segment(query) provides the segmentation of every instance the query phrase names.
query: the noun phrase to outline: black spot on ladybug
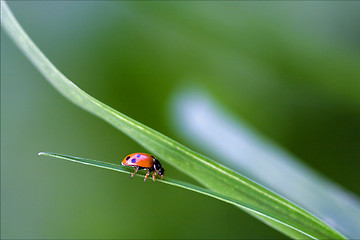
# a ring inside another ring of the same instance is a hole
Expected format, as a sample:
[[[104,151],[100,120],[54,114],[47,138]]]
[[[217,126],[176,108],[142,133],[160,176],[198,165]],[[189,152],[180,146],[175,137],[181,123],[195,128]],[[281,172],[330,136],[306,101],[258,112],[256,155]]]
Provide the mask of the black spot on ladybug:
[[[134,158],[130,161],[133,163],[137,162],[136,161],[136,159]]]
[[[127,160],[131,157],[129,156],[127,156],[126,159]]]
[[[139,154],[137,154],[138,159],[141,155]]]

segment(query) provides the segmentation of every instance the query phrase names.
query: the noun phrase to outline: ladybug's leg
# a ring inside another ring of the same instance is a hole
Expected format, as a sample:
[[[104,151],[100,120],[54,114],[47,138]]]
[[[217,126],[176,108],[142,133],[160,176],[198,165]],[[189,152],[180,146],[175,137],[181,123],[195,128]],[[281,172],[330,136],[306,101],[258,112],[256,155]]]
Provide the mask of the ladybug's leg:
[[[135,171],[131,176],[132,179],[133,177],[139,169],[139,167],[135,167]]]
[[[154,171],[153,176],[153,180],[155,183],[155,180],[157,172],[155,171]]]
[[[147,179],[150,173],[150,169],[149,169],[145,176],[144,181],[144,183]]]

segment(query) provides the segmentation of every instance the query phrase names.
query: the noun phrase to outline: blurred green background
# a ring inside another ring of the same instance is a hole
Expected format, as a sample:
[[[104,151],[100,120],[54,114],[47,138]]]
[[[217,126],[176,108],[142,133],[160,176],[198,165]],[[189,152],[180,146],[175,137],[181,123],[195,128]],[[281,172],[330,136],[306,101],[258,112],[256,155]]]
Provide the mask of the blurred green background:
[[[190,147],[196,149],[179,136],[171,121],[170,100],[175,92],[185,84],[194,83],[212,94],[220,102],[263,134],[281,145],[312,167],[359,196],[360,121],[360,2],[121,2],[17,1],[7,3],[24,29],[55,66],[77,85],[100,101]],[[283,235],[234,207],[213,199],[180,189],[150,182],[144,184],[140,178],[130,179],[127,175],[37,156],[38,151],[49,151],[117,163],[128,153],[146,151],[130,139],[107,124],[70,103],[50,86],[2,30],[1,35],[1,238],[246,238],[283,238]],[[192,180],[165,163],[167,174],[173,178]]]

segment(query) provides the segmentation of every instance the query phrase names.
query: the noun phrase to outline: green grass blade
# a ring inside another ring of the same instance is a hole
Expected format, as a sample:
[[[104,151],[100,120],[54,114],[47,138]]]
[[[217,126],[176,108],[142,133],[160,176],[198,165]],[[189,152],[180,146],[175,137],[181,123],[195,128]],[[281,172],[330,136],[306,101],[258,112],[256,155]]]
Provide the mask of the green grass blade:
[[[244,202],[230,198],[221,194],[215,192],[211,190],[207,189],[185,182],[178,180],[173,179],[166,177],[163,179],[157,179],[156,181],[185,189],[205,195],[225,202],[236,206],[254,214],[261,219],[266,219],[274,225],[278,226],[280,229],[284,227],[289,228],[287,231],[293,231],[293,234],[297,236],[297,238],[312,238],[312,236],[306,234],[297,230],[299,229],[294,229],[290,226],[280,222],[276,219],[274,219],[262,212],[261,213],[261,209],[257,209],[252,206],[248,205]],[[96,160],[88,159],[61,154],[45,152],[40,152],[38,155],[53,157],[70,161],[83,164],[116,171],[128,174],[132,174],[134,170],[132,168],[126,167],[119,165]],[[134,176],[144,178],[145,174],[138,173]]]
[[[106,121],[132,138],[162,160],[173,165],[185,173],[189,174],[201,183],[213,191],[226,197],[242,203],[250,209],[256,209],[258,213],[263,214],[259,217],[268,224],[288,235],[294,238],[298,238],[299,234],[308,238],[337,239],[344,239],[342,235],[309,213],[293,204],[285,199],[231,170],[193,151],[158,132],[134,120],[102,103],[83,91],[63,75],[46,57],[37,47],[27,35],[16,20],[4,1],[1,1],[1,5],[2,13],[1,18],[2,26],[11,38],[49,82],[63,95],[75,104]]]

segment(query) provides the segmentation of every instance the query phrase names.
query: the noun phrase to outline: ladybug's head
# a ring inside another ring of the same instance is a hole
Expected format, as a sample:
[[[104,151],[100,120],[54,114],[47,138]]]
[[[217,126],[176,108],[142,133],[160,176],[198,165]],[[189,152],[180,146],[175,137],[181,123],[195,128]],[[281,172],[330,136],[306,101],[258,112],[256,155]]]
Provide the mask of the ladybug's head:
[[[157,172],[158,172],[162,179],[164,177],[164,173],[165,171],[163,167],[162,167],[160,162],[156,159],[154,157],[154,167]]]
[[[161,180],[164,176],[164,172],[165,172],[164,168],[161,167],[158,172],[161,177]]]

